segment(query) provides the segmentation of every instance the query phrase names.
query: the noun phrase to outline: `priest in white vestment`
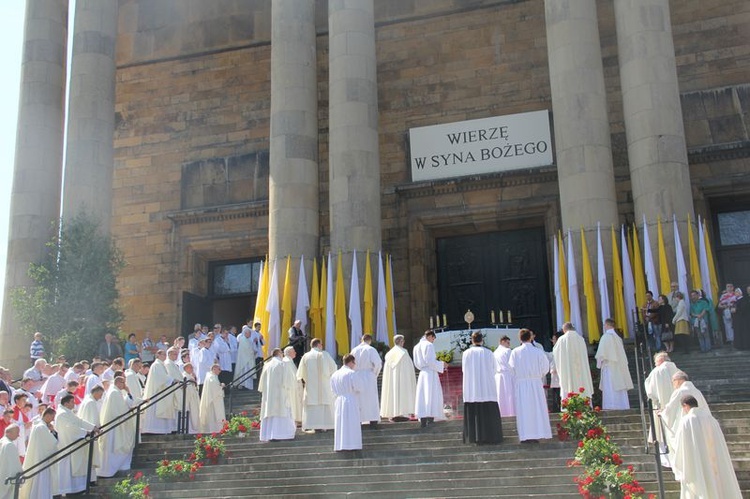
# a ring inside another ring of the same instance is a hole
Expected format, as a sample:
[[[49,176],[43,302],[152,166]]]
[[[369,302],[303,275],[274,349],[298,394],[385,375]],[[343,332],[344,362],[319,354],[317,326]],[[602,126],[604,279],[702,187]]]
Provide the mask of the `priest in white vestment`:
[[[202,393],[202,387],[205,381],[206,376],[210,374],[216,359],[216,354],[212,348],[212,340],[210,337],[200,342],[200,346],[191,357],[199,387],[199,393]]]
[[[334,441],[334,451],[358,450],[362,449],[362,441],[361,418],[359,408],[359,399],[358,394],[365,388],[362,377],[355,371],[356,363],[354,356],[349,354],[343,358],[344,365],[331,376],[330,383],[331,389],[335,396],[335,418]]]
[[[502,417],[510,417],[515,416],[515,380],[513,372],[508,363],[512,352],[510,345],[510,337],[504,336],[499,340],[499,344],[494,353],[495,365],[495,374],[496,396],[500,412]]]
[[[694,397],[688,395],[681,398],[681,405],[685,414],[680,421],[676,437],[676,448],[673,468],[681,483],[681,499],[742,499],[742,494],[734,470],[732,460],[720,425],[707,409],[701,406]]]
[[[57,393],[65,388],[66,384],[65,376],[68,371],[68,363],[62,365],[59,369],[46,380],[42,386],[41,390],[42,398],[42,402],[50,405],[54,405],[54,400]]]
[[[91,373],[87,376],[86,380],[84,396],[89,394],[94,386],[104,386],[101,376],[106,368],[105,364],[98,362],[94,362],[91,366]]]
[[[14,477],[19,473],[23,471],[17,446],[14,441],[19,438],[20,430],[17,424],[12,424],[5,428],[4,436],[0,440],[0,499],[12,499],[14,496],[14,485],[5,483],[7,478]]]
[[[272,357],[265,365],[260,378],[258,389],[262,394],[262,398],[260,414],[260,432],[259,437],[260,441],[270,441],[295,439],[296,425],[292,416],[292,399],[295,394],[295,386],[297,381],[293,373],[283,360],[283,354],[281,349],[277,348],[271,352]]]
[[[55,419],[55,428],[58,433],[58,447],[62,449],[96,430],[97,426],[82,419],[73,413],[74,399],[73,395],[65,395],[60,402]],[[62,459],[58,464],[59,490],[60,494],[69,494],[81,492],[86,488],[88,453],[89,445],[84,446],[69,456]]]
[[[226,420],[224,404],[224,386],[219,380],[221,369],[218,364],[214,364],[211,371],[206,375],[200,400],[200,431],[203,433],[213,433],[218,432],[222,429],[225,418]]]
[[[243,327],[241,332],[237,339],[238,346],[237,359],[234,371],[234,379],[237,380],[243,374],[247,372],[255,366],[255,350],[251,341],[252,329],[247,325]],[[242,389],[252,390],[254,386],[254,376],[247,376],[238,387]]]
[[[386,353],[383,368],[380,416],[394,421],[407,421],[415,409],[416,393],[416,378],[414,365],[410,355],[404,347],[404,336],[397,333],[394,337],[394,346]]]
[[[515,403],[518,435],[521,442],[534,442],[540,439],[548,439],[552,437],[546,399],[542,382],[542,377],[548,373],[550,368],[549,361],[544,351],[534,347],[531,343],[531,332],[527,329],[521,329],[519,333],[521,345],[513,349],[508,363],[515,377]]]
[[[98,443],[101,457],[100,462],[100,467],[97,474],[104,477],[112,477],[119,471],[130,471],[135,435],[135,419],[129,419],[127,422],[120,424],[100,437]],[[102,426],[114,420],[120,416],[128,412],[135,402],[128,389],[124,378],[119,376],[114,379],[113,384],[105,395],[100,420]],[[117,421],[118,424],[124,418]]]
[[[680,425],[680,421],[684,414],[681,401],[686,396],[693,396],[698,402],[700,407],[710,412],[710,408],[702,393],[695,386],[689,379],[688,375],[684,372],[679,370],[672,375],[672,385],[674,390],[666,404],[658,413],[665,427],[666,441],[669,453],[669,459],[670,463],[674,463],[676,442],[675,438]]]
[[[297,367],[294,361],[297,354],[293,346],[287,346],[284,350],[284,355],[283,362],[293,375],[295,383],[294,384],[295,387],[293,396],[291,401],[292,407],[292,417],[296,423],[301,423],[302,419],[303,407],[302,399],[303,400],[304,387],[301,381],[297,379]]]
[[[103,404],[103,399],[104,389],[101,385],[97,385],[92,390],[84,399],[79,408],[77,414],[81,419],[98,427],[100,426],[101,414],[101,408]],[[95,482],[97,475],[97,471],[101,464],[101,454],[98,445],[94,445],[91,479]]]
[[[167,358],[164,363],[168,376],[177,381],[183,381],[182,371],[177,362],[179,354],[179,349],[172,347],[167,350]],[[174,415],[174,421],[172,431],[176,431],[178,428],[178,418],[182,409],[183,403],[182,390],[178,389],[173,395]]]
[[[652,401],[654,412],[654,420],[657,424],[655,426],[657,440],[661,443],[662,453],[667,449],[666,440],[662,427],[658,418],[658,411],[666,406],[669,401],[674,390],[672,381],[672,377],[678,370],[675,364],[671,361],[667,352],[660,352],[654,355],[654,362],[655,366],[646,378],[644,382],[647,397]],[[669,463],[667,459],[662,459],[662,465],[669,467]]]
[[[442,388],[439,377],[446,367],[446,363],[437,359],[433,344],[436,338],[434,331],[428,330],[413,349],[413,361],[416,368],[420,371],[417,382],[415,409],[415,416],[420,419],[421,427],[425,427],[431,424],[436,420],[445,420]]]
[[[41,419],[32,428],[26,456],[23,465],[24,471],[29,469],[47,458],[58,450],[58,442],[54,428],[52,424],[56,414],[53,409],[48,408],[44,412]],[[20,499],[50,499],[55,495],[59,494],[58,480],[59,476],[58,465],[54,464],[28,480],[21,486],[20,493]]]
[[[173,394],[160,399],[157,403],[146,408],[143,415],[141,433],[152,434],[168,434],[172,432],[175,427],[175,419]],[[149,400],[170,386],[175,380],[169,376],[165,365],[166,353],[162,350],[158,350],[156,354],[156,359],[150,366],[144,389],[143,396],[145,400]]]
[[[379,354],[375,348],[371,346],[372,338],[371,334],[364,334],[360,344],[351,351],[355,359],[355,369],[362,378],[362,383],[364,388],[358,395],[359,401],[360,416],[363,424],[369,422],[371,427],[375,427],[380,419],[380,406],[378,396],[377,378],[382,368],[382,361]]]
[[[494,380],[495,368],[495,360],[493,352],[483,346],[483,336],[481,332],[477,331],[472,334],[472,346],[463,352],[462,359],[464,414],[463,437],[464,443],[489,444],[497,444],[503,440],[500,414],[496,396],[497,394]]]
[[[194,373],[192,364],[188,362],[183,365],[182,377],[189,381],[186,390],[186,409],[188,413],[188,434],[194,434],[199,433],[200,423],[200,397],[198,391],[196,379]]]
[[[139,374],[142,367],[142,363],[140,359],[131,359],[129,363],[129,367],[124,371],[126,384],[129,392],[136,402],[140,403],[144,399],[144,395],[143,395],[145,383],[143,385]]]
[[[316,338],[311,341],[311,350],[303,355],[298,367],[297,378],[304,383],[303,412],[302,429],[307,430],[325,431],[334,428],[334,420],[333,407],[334,397],[331,390],[330,379],[332,375],[336,370],[336,364],[329,354],[322,349],[322,341]]]
[[[630,404],[627,391],[633,389],[633,385],[622,340],[615,330],[615,323],[611,318],[604,321],[605,332],[600,339],[596,355],[597,367],[601,369],[599,387],[602,392],[602,410],[626,410],[630,408]]]
[[[559,337],[553,348],[554,361],[560,383],[560,396],[563,400],[570,393],[580,394],[579,388],[584,388],[583,396],[591,398],[593,394],[593,385],[589,361],[587,346],[582,336],[575,330],[569,321],[562,325],[563,335]]]

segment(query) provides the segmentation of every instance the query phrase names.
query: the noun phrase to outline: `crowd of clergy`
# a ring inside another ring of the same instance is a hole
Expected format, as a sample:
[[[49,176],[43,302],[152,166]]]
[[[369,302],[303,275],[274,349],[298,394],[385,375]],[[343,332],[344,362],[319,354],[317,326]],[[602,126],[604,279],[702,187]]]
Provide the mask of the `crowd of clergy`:
[[[12,486],[3,482],[81,438],[99,435],[100,428],[176,383],[187,380],[184,403],[181,390],[146,407],[141,418],[141,434],[166,434],[176,432],[180,415],[188,433],[220,432],[225,420],[224,397],[226,383],[256,367],[256,374],[243,379],[239,388],[254,389],[255,381],[261,398],[259,439],[264,442],[294,439],[299,426],[306,433],[333,431],[333,449],[342,452],[362,450],[362,428],[377,428],[382,418],[395,422],[418,420],[425,429],[446,418],[440,376],[448,365],[436,357],[434,331],[426,330],[409,355],[402,335],[395,335],[393,347],[381,358],[368,333],[343,359],[340,369],[318,338],[310,340],[310,351],[298,348],[305,338],[296,324],[289,330],[290,347],[272,350],[264,361],[260,324],[249,322],[232,342],[219,324],[214,335],[198,325],[187,342],[179,337],[171,347],[155,350],[153,363],[131,357],[126,368],[123,358],[87,363],[48,365],[44,359],[34,359],[34,366],[24,373],[19,389],[11,387],[9,371],[0,368],[0,405],[4,413],[0,425],[0,499],[12,496]],[[494,445],[503,441],[501,417],[515,417],[520,443],[533,443],[552,437],[547,394],[547,376],[557,406],[571,391],[591,397],[594,391],[586,341],[568,322],[553,338],[553,352],[545,352],[530,329],[519,330],[520,346],[511,349],[509,337],[502,337],[494,352],[484,346],[481,332],[473,333],[470,347],[462,353],[463,391],[463,442]],[[682,483],[682,498],[741,498],[724,437],[702,394],[670,360],[666,351],[655,355],[655,367],[644,383],[647,394],[654,402],[656,421],[653,438],[662,443],[662,460]],[[90,470],[87,446],[23,483],[20,497],[41,498],[84,491],[88,475],[93,480],[129,470],[136,434],[133,418],[98,437]],[[628,393],[633,387],[624,346],[611,319],[607,320],[595,356],[600,375],[603,410],[630,409]],[[378,392],[378,377],[382,372],[382,393]]]

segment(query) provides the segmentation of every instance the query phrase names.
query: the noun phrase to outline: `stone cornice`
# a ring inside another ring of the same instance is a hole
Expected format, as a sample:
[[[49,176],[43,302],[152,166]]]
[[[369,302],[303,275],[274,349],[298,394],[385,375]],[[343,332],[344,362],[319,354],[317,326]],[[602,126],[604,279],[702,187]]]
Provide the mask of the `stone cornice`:
[[[707,163],[715,161],[723,161],[750,157],[750,141],[738,141],[736,142],[692,148],[688,149],[688,158],[690,164],[698,164]]]
[[[405,198],[413,198],[498,188],[505,188],[523,185],[544,183],[557,181],[557,171],[555,167],[537,168],[458,177],[413,183],[400,184],[386,190],[386,194],[390,191]]]
[[[252,218],[266,216],[268,215],[268,200],[254,202],[234,204],[230,205],[174,211],[165,214],[165,218],[169,219],[176,225],[182,225],[224,221],[245,218]]]

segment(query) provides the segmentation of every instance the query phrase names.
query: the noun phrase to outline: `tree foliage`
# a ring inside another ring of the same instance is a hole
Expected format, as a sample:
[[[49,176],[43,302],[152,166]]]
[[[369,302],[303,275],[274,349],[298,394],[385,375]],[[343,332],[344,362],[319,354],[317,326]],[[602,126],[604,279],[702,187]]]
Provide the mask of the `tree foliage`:
[[[118,303],[117,276],[125,265],[123,257],[110,236],[102,233],[98,220],[83,212],[71,220],[61,222],[61,229],[47,244],[47,252],[42,262],[31,264],[28,273],[34,285],[29,287],[14,289],[12,297],[15,311],[22,324],[22,332],[30,335],[37,330],[46,336],[47,352],[56,355],[62,354],[71,359],[91,358],[106,333],[116,334],[123,319]]]

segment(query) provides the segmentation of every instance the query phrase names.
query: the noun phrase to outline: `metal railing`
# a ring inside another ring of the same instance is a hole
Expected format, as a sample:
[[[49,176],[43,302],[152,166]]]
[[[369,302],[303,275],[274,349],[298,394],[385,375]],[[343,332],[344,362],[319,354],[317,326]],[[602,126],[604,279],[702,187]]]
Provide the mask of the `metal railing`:
[[[28,480],[38,475],[55,464],[88,446],[88,453],[86,485],[85,493],[90,493],[91,473],[95,443],[103,436],[135,418],[135,440],[134,447],[140,443],[140,419],[141,413],[177,391],[182,390],[183,401],[182,405],[183,409],[178,416],[178,423],[181,419],[185,422],[188,415],[185,410],[185,398],[187,385],[194,382],[185,379],[175,382],[149,399],[131,408],[127,411],[101,426],[98,431],[94,431],[58,450],[38,463],[15,475],[4,480],[5,485],[12,484],[14,487],[14,499],[18,499],[21,485]],[[187,425],[182,425],[182,433],[187,433]]]
[[[252,367],[232,380],[226,387],[228,391],[227,413],[231,415],[233,407],[233,392],[251,377],[253,377],[262,370],[264,364],[272,358],[271,354],[259,363],[257,363]],[[287,345],[281,349],[282,351],[289,345]]]

